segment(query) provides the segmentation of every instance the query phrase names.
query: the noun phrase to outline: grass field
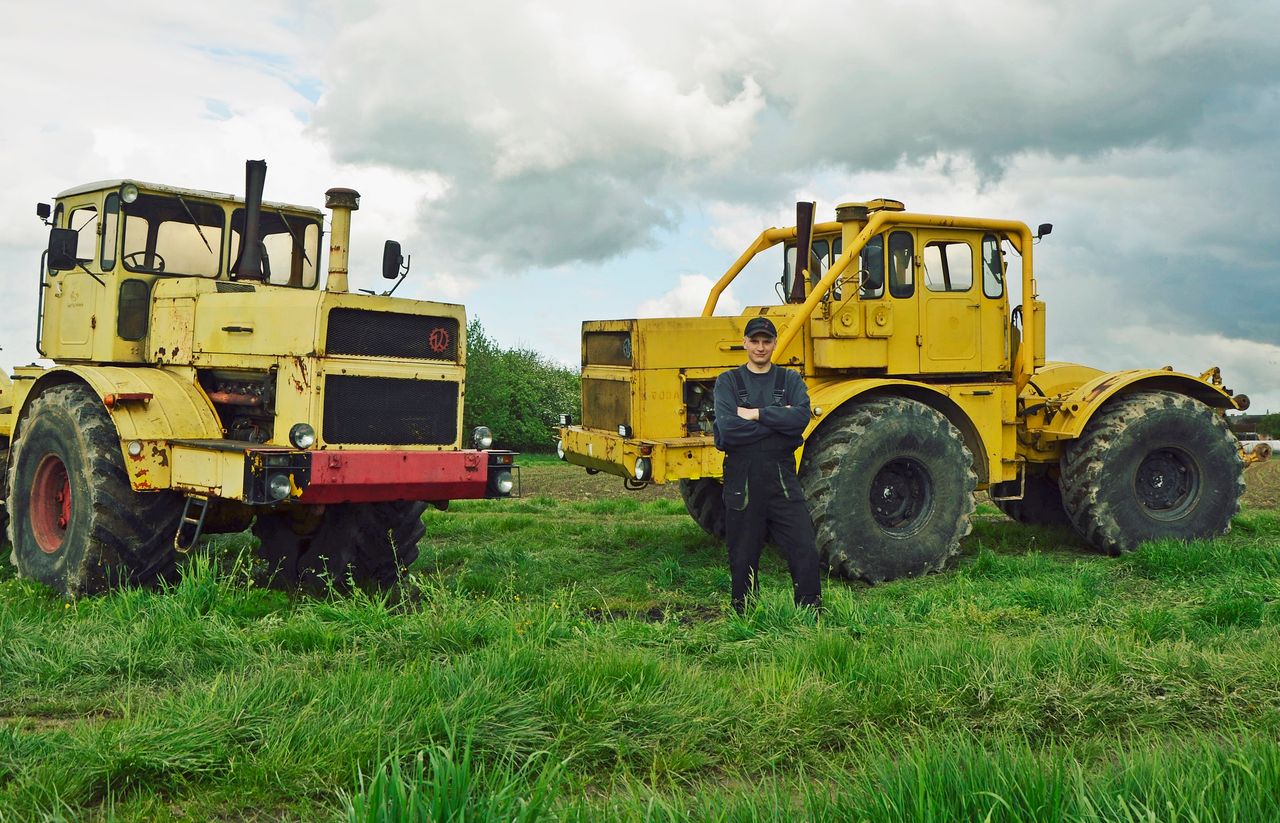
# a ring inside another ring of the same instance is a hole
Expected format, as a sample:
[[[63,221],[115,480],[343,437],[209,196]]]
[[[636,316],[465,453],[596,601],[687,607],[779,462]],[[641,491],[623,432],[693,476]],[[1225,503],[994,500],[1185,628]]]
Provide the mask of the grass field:
[[[1280,484],[1275,467],[1251,467],[1249,505],[1225,539],[1189,545],[1150,544],[1120,559],[1090,554],[1069,533],[1017,526],[985,504],[957,562],[943,574],[870,588],[830,580],[821,621],[791,608],[785,568],[768,559],[761,602],[742,619],[727,611],[724,551],[703,536],[668,489],[627,497],[616,479],[593,478],[553,461],[533,459],[521,501],[461,503],[428,515],[428,533],[409,585],[395,598],[296,599],[250,587],[251,539],[222,537],[188,560],[181,583],[164,594],[134,591],[68,603],[0,569],[0,820],[567,820],[1258,821],[1280,819]]]

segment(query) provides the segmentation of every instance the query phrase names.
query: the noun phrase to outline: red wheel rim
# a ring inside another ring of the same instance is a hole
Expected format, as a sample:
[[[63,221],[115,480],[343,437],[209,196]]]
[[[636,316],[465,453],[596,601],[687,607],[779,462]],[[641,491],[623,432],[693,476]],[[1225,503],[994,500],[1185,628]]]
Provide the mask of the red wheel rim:
[[[40,549],[47,554],[56,553],[62,547],[70,521],[72,500],[68,474],[62,461],[56,454],[46,454],[35,471],[29,504],[30,518],[34,538]]]

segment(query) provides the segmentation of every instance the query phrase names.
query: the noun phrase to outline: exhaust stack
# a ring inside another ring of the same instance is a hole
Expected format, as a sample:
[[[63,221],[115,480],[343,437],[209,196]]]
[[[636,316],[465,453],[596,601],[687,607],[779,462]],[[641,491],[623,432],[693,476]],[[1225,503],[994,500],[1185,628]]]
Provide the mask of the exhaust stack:
[[[331,188],[326,193],[326,207],[333,211],[328,273],[325,289],[332,292],[349,292],[348,277],[348,263],[351,213],[359,208],[359,192],[348,188]]]
[[[267,165],[265,160],[248,160],[246,165],[245,208],[245,223],[236,260],[231,269],[230,276],[232,280],[251,280],[262,281],[266,279],[263,269],[263,247],[261,236],[260,219]]]

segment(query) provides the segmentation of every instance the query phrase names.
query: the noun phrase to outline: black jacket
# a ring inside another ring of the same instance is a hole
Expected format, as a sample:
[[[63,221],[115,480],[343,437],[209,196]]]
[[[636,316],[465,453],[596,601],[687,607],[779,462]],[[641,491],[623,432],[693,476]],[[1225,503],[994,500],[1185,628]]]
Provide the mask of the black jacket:
[[[795,371],[775,365],[764,375],[755,375],[744,365],[722,373],[717,379],[714,392],[715,410],[715,439],[717,448],[729,452],[739,447],[770,445],[795,449],[803,442],[803,433],[811,417],[809,398],[803,378]],[[737,385],[731,373],[737,370],[748,392],[748,406],[760,409],[760,420],[747,420],[738,416],[739,399]],[[780,404],[773,403],[777,369],[784,373],[783,393]]]

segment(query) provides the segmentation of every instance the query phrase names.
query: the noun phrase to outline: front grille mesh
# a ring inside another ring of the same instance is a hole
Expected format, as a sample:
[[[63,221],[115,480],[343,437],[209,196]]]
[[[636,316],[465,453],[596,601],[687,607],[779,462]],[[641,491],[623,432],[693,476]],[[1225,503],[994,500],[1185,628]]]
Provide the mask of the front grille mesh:
[[[322,439],[329,444],[452,445],[457,439],[458,386],[457,382],[378,377],[326,375]]]
[[[616,430],[620,424],[630,424],[630,382],[584,378],[582,382],[583,392],[583,426],[590,428]]]
[[[456,318],[429,316],[338,307],[329,311],[326,347],[327,354],[428,360],[457,361],[459,324]]]

